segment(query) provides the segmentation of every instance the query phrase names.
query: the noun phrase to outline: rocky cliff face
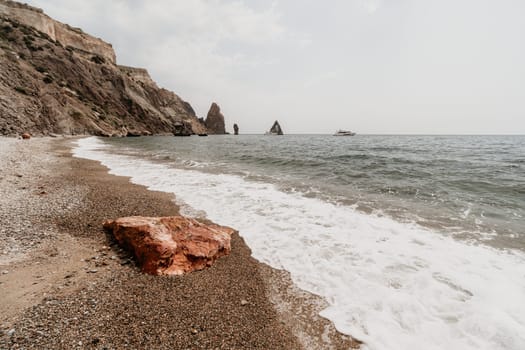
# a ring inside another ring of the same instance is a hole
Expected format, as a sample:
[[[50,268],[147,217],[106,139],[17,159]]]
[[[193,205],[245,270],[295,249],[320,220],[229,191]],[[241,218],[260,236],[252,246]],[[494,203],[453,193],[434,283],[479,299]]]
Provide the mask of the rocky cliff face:
[[[225,119],[220,110],[220,107],[214,102],[213,102],[207,115],[205,122],[205,124],[208,129],[210,134],[226,134],[225,127]]]
[[[121,66],[116,65],[115,55],[111,45],[67,25],[53,20],[37,9],[11,1],[0,0],[0,134],[7,135],[29,132],[36,134],[60,133],[69,134],[89,134],[109,136],[139,135],[172,133],[178,124],[190,125],[194,133],[208,133],[206,126],[197,118],[191,105],[172,92],[158,87],[145,69]]]
[[[0,13],[13,20],[31,27],[46,35],[51,39],[59,42],[64,46],[69,46],[87,52],[98,55],[102,57],[109,62],[116,63],[116,59],[114,51],[111,45],[98,38],[93,37],[84,33],[80,28],[75,28],[65,24],[56,21],[44,14],[42,10],[28,5],[19,3],[12,1],[0,1]]]

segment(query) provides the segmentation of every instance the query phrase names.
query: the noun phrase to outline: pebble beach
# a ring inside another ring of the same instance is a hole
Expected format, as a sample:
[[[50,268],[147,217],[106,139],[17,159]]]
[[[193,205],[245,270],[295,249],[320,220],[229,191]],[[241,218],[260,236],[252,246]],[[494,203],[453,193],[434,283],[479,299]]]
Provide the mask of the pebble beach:
[[[322,299],[297,289],[285,272],[273,269],[251,257],[251,251],[242,238],[242,233],[232,236],[232,254],[218,260],[211,268],[178,277],[156,277],[141,273],[130,256],[118,246],[102,228],[104,220],[133,215],[152,216],[178,215],[179,210],[171,194],[149,191],[144,187],[132,184],[126,178],[109,175],[106,168],[96,162],[71,157],[72,138],[0,139],[0,295],[0,349],[124,349],[346,349],[359,347],[357,342],[337,332],[331,323],[317,314],[325,305]]]

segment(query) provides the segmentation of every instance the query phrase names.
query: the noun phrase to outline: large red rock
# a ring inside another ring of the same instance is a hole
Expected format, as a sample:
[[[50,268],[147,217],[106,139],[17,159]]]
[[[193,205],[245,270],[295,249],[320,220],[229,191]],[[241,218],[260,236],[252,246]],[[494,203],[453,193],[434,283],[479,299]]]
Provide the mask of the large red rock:
[[[134,254],[143,272],[155,275],[178,275],[193,271],[200,270],[212,265],[216,259],[231,252],[231,234],[235,231],[231,228],[213,224],[207,225],[193,219],[180,216],[164,217],[146,217],[134,216],[121,218],[114,220],[109,220],[104,223],[104,228],[112,233],[120,245]]]

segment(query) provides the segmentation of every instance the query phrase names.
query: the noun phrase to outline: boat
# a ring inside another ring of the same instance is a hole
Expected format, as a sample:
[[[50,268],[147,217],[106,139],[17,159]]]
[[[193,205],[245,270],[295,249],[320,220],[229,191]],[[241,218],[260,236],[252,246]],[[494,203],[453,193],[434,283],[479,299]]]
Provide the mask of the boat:
[[[351,131],[343,130],[338,130],[337,132],[332,135],[335,136],[352,136],[356,135],[356,133]]]

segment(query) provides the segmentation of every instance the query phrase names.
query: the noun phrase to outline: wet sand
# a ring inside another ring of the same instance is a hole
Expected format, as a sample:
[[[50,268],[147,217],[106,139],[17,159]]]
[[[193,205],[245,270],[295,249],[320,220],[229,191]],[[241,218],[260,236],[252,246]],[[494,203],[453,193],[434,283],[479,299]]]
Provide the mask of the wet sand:
[[[253,259],[249,248],[237,233],[232,237],[232,254],[218,260],[211,268],[179,277],[158,277],[142,274],[136,267],[132,258],[122,251],[102,229],[103,220],[132,215],[155,216],[178,215],[178,209],[171,194],[151,191],[130,183],[127,178],[109,175],[106,168],[96,162],[71,157],[72,139],[39,138],[30,140],[0,139],[0,243],[0,348],[49,349],[283,349],[347,349],[358,346],[352,339],[337,332],[331,323],[316,314],[324,305],[323,300],[295,288],[286,272],[273,269]]]

